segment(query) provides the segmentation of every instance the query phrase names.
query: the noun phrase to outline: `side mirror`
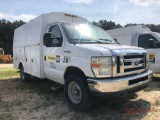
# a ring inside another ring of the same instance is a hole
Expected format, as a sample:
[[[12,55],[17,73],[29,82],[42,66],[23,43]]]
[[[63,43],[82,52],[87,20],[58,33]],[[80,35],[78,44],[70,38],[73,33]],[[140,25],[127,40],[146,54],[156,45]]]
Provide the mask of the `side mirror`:
[[[45,33],[43,37],[43,44],[46,46],[48,46],[52,44],[52,34],[50,33]]]
[[[149,39],[148,44],[148,48],[154,48],[154,40],[153,39]]]
[[[120,44],[115,37],[114,39],[117,44]]]
[[[45,33],[43,37],[43,44],[47,47],[61,47],[62,45],[62,37],[58,36],[58,37],[53,36],[51,33]]]

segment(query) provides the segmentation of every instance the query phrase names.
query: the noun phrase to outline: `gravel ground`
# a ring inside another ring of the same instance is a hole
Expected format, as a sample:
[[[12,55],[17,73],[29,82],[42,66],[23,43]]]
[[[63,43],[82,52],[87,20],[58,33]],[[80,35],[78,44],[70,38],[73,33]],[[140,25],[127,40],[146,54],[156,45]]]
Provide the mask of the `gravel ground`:
[[[19,78],[14,79],[0,80],[0,120],[142,120],[160,120],[160,81],[154,81],[145,89],[131,96],[130,99],[117,99],[116,101],[112,101],[104,100],[96,98],[96,102],[94,106],[90,110],[82,112],[76,112],[69,108],[66,102],[63,91],[63,87],[56,91],[50,90],[52,82],[45,80],[40,80],[36,79],[30,82],[25,83],[21,82]]]

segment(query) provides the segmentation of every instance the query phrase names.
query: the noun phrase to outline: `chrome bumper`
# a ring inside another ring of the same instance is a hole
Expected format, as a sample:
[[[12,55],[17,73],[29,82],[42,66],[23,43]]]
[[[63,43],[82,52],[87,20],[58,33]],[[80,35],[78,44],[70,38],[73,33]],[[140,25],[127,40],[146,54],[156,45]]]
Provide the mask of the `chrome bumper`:
[[[140,85],[146,84],[152,81],[153,77],[153,72],[149,70],[147,72],[138,74],[136,75],[127,76],[115,78],[105,79],[87,79],[90,90],[90,91],[95,92],[107,93],[108,92],[117,92],[125,90],[131,89],[135,87],[142,86]],[[137,80],[142,78],[146,78],[145,80],[138,82],[137,81],[134,85],[134,81],[134,80],[139,81]],[[130,82],[133,83],[133,84],[130,85]]]

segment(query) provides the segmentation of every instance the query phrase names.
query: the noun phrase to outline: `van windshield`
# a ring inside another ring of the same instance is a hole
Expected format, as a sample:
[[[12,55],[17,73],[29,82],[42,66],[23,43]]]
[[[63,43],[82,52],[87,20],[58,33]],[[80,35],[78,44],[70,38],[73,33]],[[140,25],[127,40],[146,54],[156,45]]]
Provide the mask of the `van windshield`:
[[[62,25],[65,31],[70,43],[77,44],[77,43],[84,44],[88,43],[89,44],[117,44],[112,37],[108,34],[107,33],[107,32],[102,29],[98,27],[93,25],[83,24],[77,24],[67,23],[63,23]]]

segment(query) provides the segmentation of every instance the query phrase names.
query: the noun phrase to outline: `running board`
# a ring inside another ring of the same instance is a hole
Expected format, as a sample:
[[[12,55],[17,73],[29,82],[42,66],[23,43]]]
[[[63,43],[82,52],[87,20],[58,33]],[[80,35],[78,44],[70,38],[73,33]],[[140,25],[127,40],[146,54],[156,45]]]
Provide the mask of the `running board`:
[[[62,86],[62,84],[56,83],[51,87],[52,90],[56,90]]]

